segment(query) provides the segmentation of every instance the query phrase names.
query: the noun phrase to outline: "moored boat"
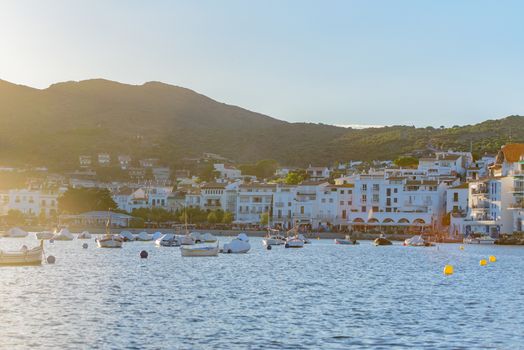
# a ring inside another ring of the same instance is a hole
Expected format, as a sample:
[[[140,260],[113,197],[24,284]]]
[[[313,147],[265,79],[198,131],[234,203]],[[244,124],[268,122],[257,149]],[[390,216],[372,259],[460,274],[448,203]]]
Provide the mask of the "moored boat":
[[[120,237],[124,240],[122,241],[127,242],[134,241],[135,240],[135,236],[129,231],[123,231],[121,232],[120,233]]]
[[[403,244],[405,246],[427,247],[428,247],[436,245],[435,244],[424,239],[422,236],[418,235],[419,236],[414,236],[410,238],[405,240]]]
[[[69,241],[74,239],[74,237],[72,233],[66,228],[62,228],[58,233],[54,234],[53,239],[53,240],[60,241]]]
[[[53,239],[54,235],[54,233],[50,231],[44,231],[40,232],[36,232],[35,235],[36,239],[39,240],[49,240]]]
[[[78,233],[77,239],[91,239],[92,237],[92,236],[89,231],[84,231],[79,234]]]
[[[152,235],[144,231],[142,232],[141,232],[136,236],[136,240],[139,241],[151,241],[153,240]]]
[[[29,233],[18,227],[13,227],[6,231],[4,234],[5,237],[16,238],[22,238],[27,237],[28,234]]]
[[[201,244],[190,246],[180,246],[181,255],[184,257],[199,257],[218,256],[219,251],[218,241],[216,245],[209,245]]]
[[[376,238],[373,242],[374,245],[377,246],[381,246],[392,245],[392,242],[386,238],[384,234],[381,234],[380,237]]]
[[[174,234],[170,233],[163,235],[155,241],[156,246],[169,247],[175,247],[180,246],[179,238]]]
[[[487,235],[482,235],[480,236],[469,236],[464,238],[463,243],[468,244],[494,244],[496,240],[493,238]]]
[[[335,244],[348,245],[357,245],[360,243],[355,239],[346,234],[345,239],[337,239],[339,238],[334,239],[335,243]]]
[[[224,245],[222,249],[223,254],[224,253],[246,253],[250,250],[251,246],[250,245],[248,236],[244,233],[240,233],[239,235],[230,242],[225,244]]]
[[[208,232],[208,233],[201,234],[200,237],[201,242],[209,243],[213,243],[217,241],[217,239],[215,236]]]
[[[97,238],[96,241],[99,248],[122,248],[123,243],[123,239],[120,235],[112,234],[110,229],[111,227],[111,217],[109,214],[108,220],[106,226],[106,233],[102,236]]]
[[[13,266],[36,265],[41,265],[42,261],[43,251],[43,240],[41,240],[40,245],[34,248],[30,249],[24,246],[18,251],[4,251],[0,250],[0,266]]]

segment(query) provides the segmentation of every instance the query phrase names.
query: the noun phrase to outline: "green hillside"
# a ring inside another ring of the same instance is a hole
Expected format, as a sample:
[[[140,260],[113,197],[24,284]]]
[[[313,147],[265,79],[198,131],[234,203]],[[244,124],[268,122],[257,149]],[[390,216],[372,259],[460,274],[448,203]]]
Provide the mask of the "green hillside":
[[[492,120],[473,125],[444,129],[397,126],[359,130],[309,123],[289,123],[238,107],[221,103],[188,89],[155,82],[138,85],[129,85],[100,79],[77,82],[59,83],[42,90],[0,81],[0,163],[16,165],[26,164],[45,165],[60,169],[74,168],[77,164],[79,154],[94,154],[98,152],[123,153],[138,157],[157,157],[172,165],[180,158],[195,156],[205,152],[217,153],[240,162],[250,162],[270,158],[288,165],[324,164],[351,159],[390,159],[402,154],[429,147],[442,148],[469,149],[470,143],[481,152],[494,152],[511,137],[512,141],[524,141],[524,117],[514,116],[498,120]]]

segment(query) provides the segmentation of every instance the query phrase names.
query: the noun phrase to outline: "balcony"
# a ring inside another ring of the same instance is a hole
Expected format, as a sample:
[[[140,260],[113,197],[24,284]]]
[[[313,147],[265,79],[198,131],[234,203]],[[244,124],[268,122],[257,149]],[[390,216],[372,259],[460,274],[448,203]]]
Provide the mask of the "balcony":
[[[473,194],[471,195],[481,195],[483,196],[488,194],[488,189],[486,188],[481,188],[477,189],[472,189],[471,193]]]
[[[508,206],[508,209],[515,209],[519,210],[524,209],[524,200],[523,202],[519,202],[513,203]]]
[[[514,193],[524,193],[524,186],[519,186],[521,185],[513,187],[512,186],[511,192]]]

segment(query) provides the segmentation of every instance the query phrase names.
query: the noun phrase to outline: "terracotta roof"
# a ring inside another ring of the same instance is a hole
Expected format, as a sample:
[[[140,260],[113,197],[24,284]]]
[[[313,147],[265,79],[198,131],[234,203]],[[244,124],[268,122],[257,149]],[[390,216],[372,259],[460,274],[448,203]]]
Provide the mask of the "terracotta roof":
[[[523,156],[524,158],[524,143],[518,143],[520,144],[514,143],[516,144],[508,144],[502,147],[501,152],[503,153],[504,159],[505,161],[510,162],[515,162],[519,161]]]
[[[224,186],[226,185],[217,183],[211,182],[213,183],[207,183],[200,187],[203,189],[210,188],[220,188],[222,189],[226,187]]]

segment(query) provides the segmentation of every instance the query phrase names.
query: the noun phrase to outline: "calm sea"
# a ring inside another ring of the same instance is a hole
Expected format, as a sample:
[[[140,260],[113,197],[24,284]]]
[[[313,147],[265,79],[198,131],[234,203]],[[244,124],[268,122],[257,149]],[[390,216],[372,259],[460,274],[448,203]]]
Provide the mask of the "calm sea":
[[[345,349],[350,348],[513,349],[524,348],[524,247],[477,246],[467,245],[463,251],[457,245],[447,244],[429,248],[402,247],[399,243],[389,247],[375,247],[365,240],[358,246],[339,246],[328,240],[317,240],[303,249],[294,250],[276,247],[269,251],[263,249],[260,238],[251,238],[252,249],[247,255],[221,255],[215,258],[181,258],[179,248],[156,248],[153,243],[127,243],[122,250],[97,249],[94,240],[87,241],[89,249],[82,249],[83,241],[46,243],[47,253],[56,256],[56,264],[39,267],[0,267],[0,348],[11,349],[92,349]],[[0,248],[18,247],[23,243],[38,244],[34,239],[22,240],[1,238]],[[445,263],[455,265],[455,275],[445,277],[442,272]],[[499,261],[480,267],[479,260],[494,254]],[[139,252],[145,249],[150,253],[147,260],[140,260]],[[221,244],[230,238],[221,237]]]

